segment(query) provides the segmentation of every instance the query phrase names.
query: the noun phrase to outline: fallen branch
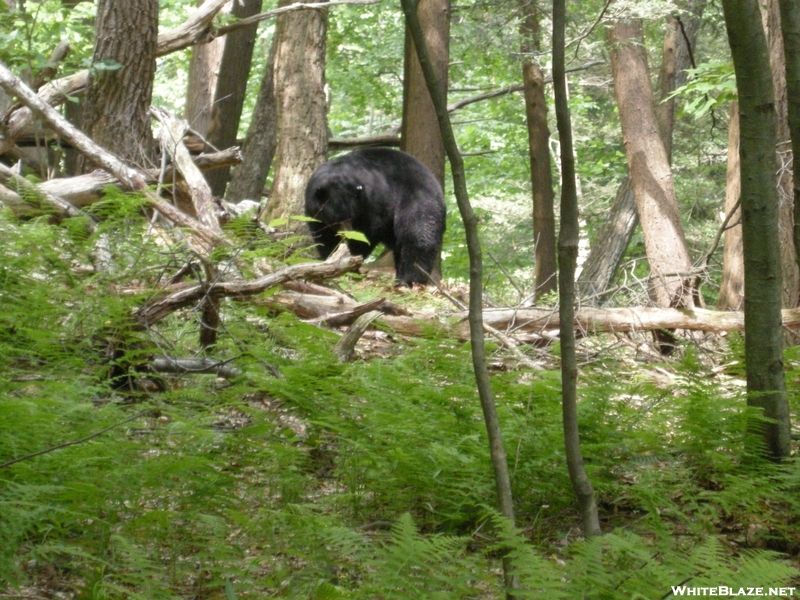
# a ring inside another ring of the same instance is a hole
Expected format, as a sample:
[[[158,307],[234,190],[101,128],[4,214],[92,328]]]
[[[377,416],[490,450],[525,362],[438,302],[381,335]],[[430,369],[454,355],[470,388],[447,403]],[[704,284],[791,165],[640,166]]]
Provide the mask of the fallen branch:
[[[126,190],[142,192],[151,207],[176,224],[189,229],[212,247],[227,242],[224,237],[176,208],[151,192],[146,191],[147,180],[142,172],[128,166],[115,156],[97,145],[87,136],[71,124],[51,106],[45,103],[27,86],[12,73],[5,64],[0,63],[0,85],[6,93],[17,98],[32,110],[34,114],[49,125],[93,163],[110,172],[117,178]]]
[[[141,326],[148,327],[156,323],[176,310],[199,303],[207,296],[219,298],[226,297],[243,297],[255,295],[288,281],[307,278],[333,278],[355,269],[362,263],[363,259],[358,256],[345,258],[334,262],[314,263],[304,263],[291,266],[254,280],[244,280],[222,281],[192,285],[163,297],[151,301],[135,311],[134,317]]]
[[[245,18],[225,26],[218,28],[214,33],[216,37],[220,37],[231,32],[258,22],[276,17],[284,13],[300,10],[323,10],[334,6],[351,4],[364,5],[377,4],[381,0],[331,0],[327,2],[305,3],[296,3],[274,9]]]
[[[178,119],[161,109],[152,108],[150,113],[162,124],[161,133],[161,143],[164,151],[173,157],[173,162],[188,186],[194,211],[200,221],[210,229],[221,235],[222,231],[217,215],[212,192],[206,180],[199,169],[192,160],[191,155],[182,140],[189,127],[188,121]]]
[[[336,344],[333,349],[334,354],[338,356],[341,362],[348,362],[354,357],[355,346],[364,333],[372,322],[381,317],[382,313],[378,311],[370,311],[359,316],[353,324]]]
[[[40,188],[31,182],[16,173],[8,167],[0,163],[0,180],[4,183],[11,183],[14,188],[18,191],[24,190],[26,192],[22,196],[16,194],[22,204],[26,206],[30,204],[27,198],[35,197],[43,200],[51,211],[73,217],[78,216],[80,212],[78,207],[67,200]],[[15,202],[11,207],[12,209],[21,206]],[[93,222],[89,224],[92,230],[96,229]]]
[[[64,443],[8,461],[4,463],[0,464],[0,469],[6,468],[14,464],[39,456],[61,449],[80,444],[90,440],[103,434],[110,430],[137,419],[146,414],[154,412],[150,409],[139,412],[129,418],[114,424],[83,438],[69,442]]]
[[[219,377],[230,379],[238,377],[242,374],[241,370],[231,366],[225,361],[217,361],[207,358],[180,358],[165,356],[161,356],[153,359],[147,366],[151,371],[162,373],[191,374],[199,374],[214,373]]]

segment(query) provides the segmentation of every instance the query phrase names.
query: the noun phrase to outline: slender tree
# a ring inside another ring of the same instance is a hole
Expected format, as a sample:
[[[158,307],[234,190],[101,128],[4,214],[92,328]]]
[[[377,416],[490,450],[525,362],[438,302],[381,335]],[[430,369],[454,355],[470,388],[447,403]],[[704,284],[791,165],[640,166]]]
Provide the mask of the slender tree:
[[[577,413],[577,369],[574,322],[575,278],[579,240],[579,217],[570,113],[568,105],[565,66],[565,39],[566,5],[565,0],[553,0],[553,78],[557,124],[561,150],[560,158],[562,167],[561,220],[558,241],[560,342],[561,347],[562,395],[563,426],[568,470],[581,513],[585,537],[601,534],[593,487],[584,469],[579,437]]]
[[[521,0],[522,19],[521,24],[523,64],[522,69],[528,135],[533,204],[534,267],[535,299],[557,289],[556,270],[556,254],[554,198],[549,145],[550,133],[547,121],[547,109],[544,76],[535,56],[540,50],[540,13],[534,0]]]
[[[468,194],[464,167],[448,114],[444,86],[438,81],[435,68],[428,54],[423,29],[417,16],[415,0],[401,0],[408,30],[414,41],[423,75],[431,97],[443,141],[451,167],[455,195],[464,225],[470,264],[469,321],[473,367],[488,436],[498,498],[500,513],[514,524],[514,510],[509,471],[486,361],[483,328],[483,296],[482,255],[477,226],[477,218],[472,209]],[[505,582],[511,598],[511,590],[517,586],[509,561],[504,559]]]
[[[774,460],[788,456],[790,448],[790,429],[788,403],[785,394],[783,359],[783,334],[781,324],[781,252],[779,240],[775,169],[776,119],[768,46],[762,25],[757,0],[723,0],[723,8],[739,94],[742,232],[743,236],[745,283],[745,351],[748,405],[762,409],[769,422],[760,421],[753,426],[761,435],[767,452]]]

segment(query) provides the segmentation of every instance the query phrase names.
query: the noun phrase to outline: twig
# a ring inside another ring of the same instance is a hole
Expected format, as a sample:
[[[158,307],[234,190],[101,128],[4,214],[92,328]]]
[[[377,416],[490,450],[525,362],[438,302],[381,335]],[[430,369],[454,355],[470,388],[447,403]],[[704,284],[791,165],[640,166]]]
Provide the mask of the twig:
[[[225,26],[218,28],[215,33],[215,37],[220,37],[231,32],[258,22],[275,17],[281,14],[294,11],[311,9],[316,10],[322,10],[333,6],[351,4],[365,5],[376,4],[381,0],[332,0],[328,2],[310,3],[303,3],[299,2],[286,6],[274,9],[245,18]]]
[[[108,431],[115,428],[130,422],[152,411],[148,409],[139,412],[129,418],[114,424],[83,438],[69,442],[63,443],[50,448],[26,455],[1,464],[0,469],[5,468],[17,463],[64,448],[75,445],[80,444],[99,436]]]
[[[515,281],[499,261],[495,258],[491,252],[487,251],[488,255],[495,264],[501,271],[505,276],[511,284],[517,291],[519,295],[519,300],[525,297],[525,294]]]

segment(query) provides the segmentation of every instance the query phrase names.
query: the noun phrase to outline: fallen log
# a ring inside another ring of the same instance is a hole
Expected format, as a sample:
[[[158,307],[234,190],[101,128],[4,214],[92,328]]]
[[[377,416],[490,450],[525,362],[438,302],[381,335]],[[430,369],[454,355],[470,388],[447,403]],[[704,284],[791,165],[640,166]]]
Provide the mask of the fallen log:
[[[575,327],[584,335],[599,333],[623,333],[663,329],[679,329],[717,333],[745,330],[743,312],[726,312],[703,309],[679,309],[652,307],[604,308],[582,307],[575,311]],[[551,332],[558,330],[560,323],[557,308],[542,307],[538,308],[488,308],[483,311],[484,323],[520,341],[529,342],[553,338]],[[470,339],[466,311],[461,310],[447,315],[430,311],[413,311],[410,316],[383,315],[378,321],[400,334],[418,336],[435,329],[462,340]],[[264,304],[274,309],[289,311],[304,319],[321,323],[329,313],[350,311],[358,305],[355,301],[347,302],[339,297],[284,291],[265,300]],[[785,309],[783,313],[783,326],[789,329],[800,329],[800,309]]]

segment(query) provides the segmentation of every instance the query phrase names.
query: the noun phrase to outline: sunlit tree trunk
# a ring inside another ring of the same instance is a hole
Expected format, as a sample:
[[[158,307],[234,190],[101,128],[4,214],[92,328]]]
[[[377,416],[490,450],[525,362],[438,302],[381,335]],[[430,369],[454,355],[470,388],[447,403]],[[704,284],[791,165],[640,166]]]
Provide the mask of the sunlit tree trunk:
[[[238,202],[245,199],[259,200],[262,196],[266,180],[275,155],[277,118],[276,109],[274,81],[275,46],[273,39],[255,107],[245,140],[242,146],[243,162],[238,166],[234,170],[226,192],[226,199],[231,202]]]
[[[254,23],[248,26],[227,34],[215,92],[207,138],[212,147],[223,149],[235,144],[245,97],[257,32],[258,24]],[[206,177],[213,194],[223,197],[230,175],[230,166],[209,171]],[[261,11],[262,0],[239,0],[234,3],[233,16],[242,19],[257,14]]]
[[[193,46],[189,65],[186,101],[184,108],[184,117],[192,129],[204,137],[207,133],[209,124],[211,120],[211,109],[216,88],[219,69],[226,38],[226,36],[217,38],[208,43]],[[219,14],[229,13],[231,4],[226,4]],[[198,6],[202,4],[204,0],[198,0]]]
[[[323,11],[303,10],[278,16],[275,35],[275,65],[274,69],[277,119],[277,140],[273,189],[266,213],[267,219],[282,218],[304,214],[304,189],[313,171],[326,161],[327,141],[327,120],[325,91],[325,48],[327,15]],[[305,230],[305,223],[297,222],[290,225],[297,230]],[[282,5],[291,3],[283,0]]]
[[[149,166],[153,163],[155,148],[149,114],[155,70],[155,54],[158,24],[158,0],[130,0],[124,3],[111,0],[99,0],[96,19],[96,37],[92,61],[107,66],[121,65],[115,69],[106,68],[93,71],[89,81],[83,115],[84,130],[97,144],[136,166]]]
[[[406,31],[404,70],[403,116],[401,128],[401,149],[413,155],[429,168],[444,187],[445,162],[445,152],[433,104],[423,76],[410,34]],[[424,32],[427,48],[438,79],[446,95],[448,79],[450,15],[450,0],[419,0],[417,12]]]
[[[762,409],[771,422],[755,422],[751,428],[761,434],[767,454],[776,459],[788,456],[790,449],[790,429],[788,403],[785,394],[783,359],[783,335],[781,323],[781,263],[775,169],[776,121],[768,45],[759,15],[757,0],[723,0],[723,8],[733,60],[739,94],[742,227],[745,277],[745,352],[748,405]]]
[[[664,145],[660,137],[643,45],[641,21],[616,22],[610,32],[612,66],[615,92],[637,209],[644,234],[646,250],[651,272],[650,295],[659,306],[693,306],[689,275],[692,266],[685,240],[670,168]]]
[[[744,303],[744,270],[742,246],[741,209],[736,209],[729,221],[723,240],[723,271],[718,302],[719,310],[740,310]],[[725,210],[725,216],[735,209],[741,195],[740,174],[739,143],[739,116],[738,103],[733,101],[730,107],[727,166]]]
[[[630,242],[637,224],[636,202],[628,175],[619,186],[612,205],[581,272],[578,282],[583,296],[589,296],[592,302],[601,303],[609,296],[597,295],[607,290]],[[691,57],[706,0],[695,0],[689,4],[690,16],[684,15],[682,19],[684,34],[676,17],[671,17],[667,20],[663,45],[662,60],[658,84],[659,98],[657,105],[657,117],[660,135],[664,144],[667,157],[671,163],[672,142],[675,118],[676,98],[668,99],[669,95],[686,81],[686,69],[692,65]]]
[[[535,290],[535,300],[557,289],[554,196],[549,147],[550,133],[547,122],[547,107],[543,74],[534,55],[539,50],[540,16],[534,0],[522,0],[523,19],[521,24],[523,63],[522,69],[528,134],[533,204],[534,268]]]

